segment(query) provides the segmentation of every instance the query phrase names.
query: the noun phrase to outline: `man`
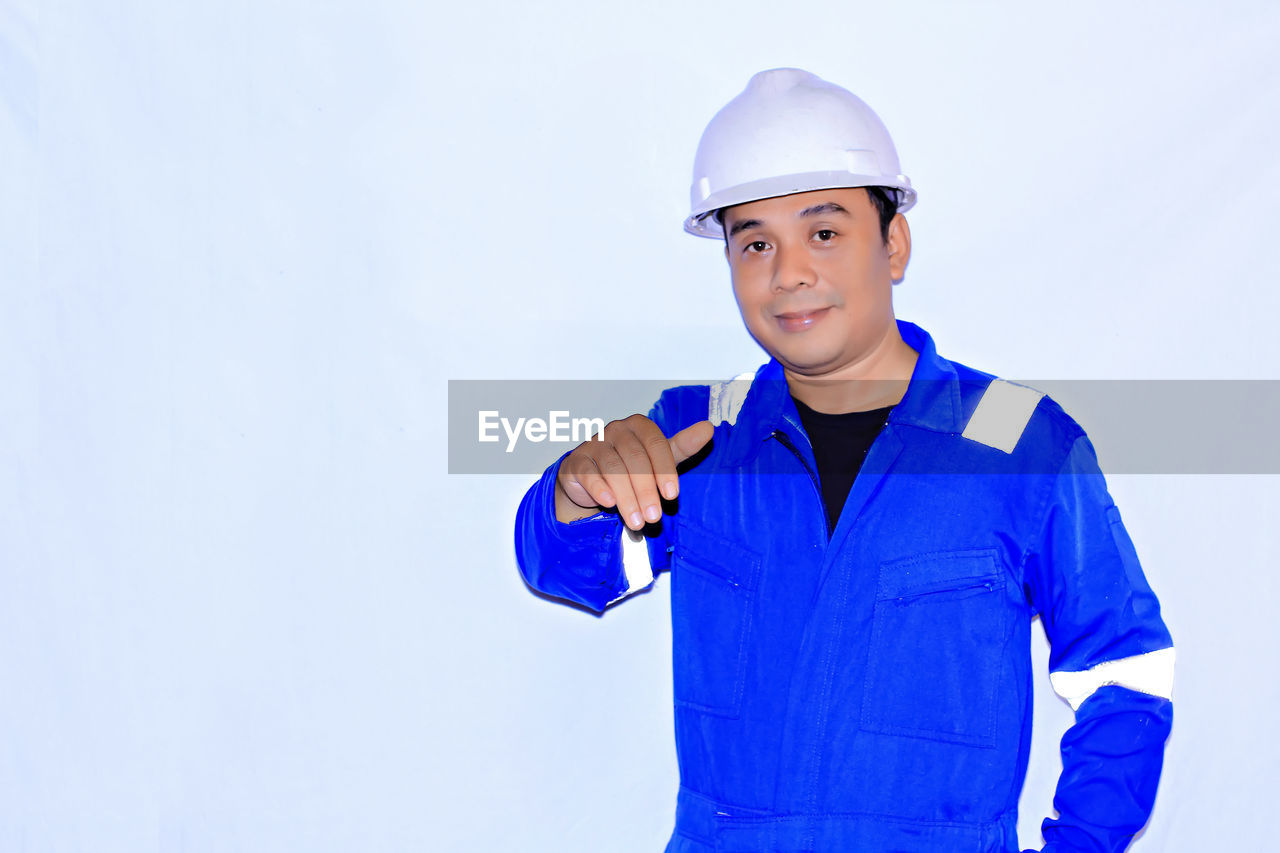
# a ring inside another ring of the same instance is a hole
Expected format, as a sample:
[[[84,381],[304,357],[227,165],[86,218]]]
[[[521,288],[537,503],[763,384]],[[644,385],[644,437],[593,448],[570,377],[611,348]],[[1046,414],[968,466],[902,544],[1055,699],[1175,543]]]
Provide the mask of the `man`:
[[[681,783],[669,851],[1017,851],[1017,802],[1027,766],[1031,719],[1030,624],[1038,613],[1051,644],[1051,681],[1077,714],[1062,742],[1063,770],[1054,801],[1060,817],[1044,821],[1045,851],[1122,851],[1150,814],[1171,719],[1172,643],[1085,433],[1051,398],[940,357],[929,334],[893,315],[891,288],[904,275],[912,243],[904,215],[916,198],[881,120],[854,95],[797,68],[760,72],[708,125],[697,152],[688,232],[722,239],[743,321],[771,361],[734,382],[666,389],[650,412],[610,423],[602,436],[563,455],[526,494],[516,518],[516,547],[522,574],[533,587],[598,610],[653,583],[653,572],[670,569],[676,726]]]

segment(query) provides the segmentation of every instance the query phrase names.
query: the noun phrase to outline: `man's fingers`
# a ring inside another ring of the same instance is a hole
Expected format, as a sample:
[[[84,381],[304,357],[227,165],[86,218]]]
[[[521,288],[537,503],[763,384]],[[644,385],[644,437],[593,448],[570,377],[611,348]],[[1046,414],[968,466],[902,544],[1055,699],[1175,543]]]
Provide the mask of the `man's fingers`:
[[[634,463],[635,450],[624,450],[626,443],[624,438],[620,447],[616,440],[614,445],[600,448],[594,458],[612,493],[616,500],[616,507],[619,514],[628,527],[637,530],[642,529],[645,524],[640,502],[635,490],[635,481],[628,467]]]
[[[630,512],[623,516],[633,528],[640,529],[644,522],[655,522],[661,519],[662,513],[655,470],[655,460],[651,459],[649,443],[642,438],[645,425],[649,426],[661,436],[660,430],[646,419],[639,432],[635,431],[621,433],[614,441],[614,448],[621,456],[629,473],[632,490],[637,503],[636,512],[642,520],[639,525],[635,524],[637,517]]]
[[[713,436],[714,428],[710,421],[697,422],[667,439],[655,423],[641,414],[611,423],[606,429],[606,442],[586,442],[566,463],[562,481],[563,489],[572,502],[586,508],[591,506],[614,507],[627,526],[640,531],[647,522],[658,522],[662,516],[661,497],[674,500],[678,495],[678,465],[701,450]]]
[[[668,440],[657,425],[647,421],[647,426],[641,430],[643,445],[648,459],[651,472],[650,481],[654,488],[653,501],[660,517],[659,493],[667,499],[673,499],[678,492],[676,466]]]
[[[670,500],[677,499],[679,492],[677,466],[700,451],[712,437],[715,428],[710,421],[705,420],[694,424],[678,432],[669,439],[663,438],[650,448],[650,458],[661,459],[660,463],[655,465],[656,477],[663,495]]]
[[[587,465],[581,466],[583,470],[576,470],[569,473],[564,484],[565,492],[574,503],[585,508],[598,507],[610,507],[614,505],[615,499],[605,479],[599,472],[589,458],[586,458]]]
[[[669,442],[675,462],[677,465],[696,454],[710,441],[714,433],[714,426],[710,420],[702,420],[678,432],[670,438]]]

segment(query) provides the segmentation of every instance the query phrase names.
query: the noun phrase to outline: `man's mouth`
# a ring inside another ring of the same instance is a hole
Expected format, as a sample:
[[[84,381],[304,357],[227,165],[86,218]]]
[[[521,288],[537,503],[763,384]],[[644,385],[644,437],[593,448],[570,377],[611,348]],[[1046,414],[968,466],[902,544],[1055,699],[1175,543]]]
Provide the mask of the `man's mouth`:
[[[779,324],[784,331],[802,331],[811,327],[829,312],[831,305],[823,308],[782,313],[775,315]]]

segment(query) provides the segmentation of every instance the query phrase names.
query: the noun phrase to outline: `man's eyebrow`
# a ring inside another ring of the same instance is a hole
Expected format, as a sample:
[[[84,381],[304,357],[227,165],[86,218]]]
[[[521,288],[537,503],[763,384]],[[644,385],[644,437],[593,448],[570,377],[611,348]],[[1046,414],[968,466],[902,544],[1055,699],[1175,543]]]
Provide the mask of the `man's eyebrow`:
[[[826,202],[804,209],[796,215],[801,218],[825,213],[842,213],[848,216],[849,212],[840,204],[833,202]]]
[[[836,202],[825,202],[804,209],[798,212],[797,219],[827,213],[840,213],[850,217],[849,211]],[[762,222],[757,219],[747,219],[734,223],[729,232],[729,237],[733,237],[738,233],[747,229],[761,226]]]

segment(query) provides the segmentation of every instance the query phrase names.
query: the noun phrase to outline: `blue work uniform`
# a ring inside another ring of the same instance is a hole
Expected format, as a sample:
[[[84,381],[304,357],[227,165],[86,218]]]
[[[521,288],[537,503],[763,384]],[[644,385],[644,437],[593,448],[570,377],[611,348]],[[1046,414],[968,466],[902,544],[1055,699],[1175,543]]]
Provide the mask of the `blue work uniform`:
[[[1060,816],[1042,824],[1048,851],[1122,851],[1151,813],[1171,719],[1173,643],[1084,431],[1050,397],[940,357],[927,332],[898,320],[901,336],[919,355],[907,390],[871,447],[830,536],[813,454],[777,359],[729,383],[669,387],[648,414],[667,436],[706,418],[716,424],[711,449],[697,465],[681,475],[678,507],[644,537],[627,530],[613,511],[564,524],[555,519],[554,488],[562,455],[525,494],[516,518],[516,552],[522,575],[532,587],[598,610],[651,584],[655,572],[670,570],[675,722],[680,783],[668,853],[792,851],[1017,851],[1017,805],[1028,762],[1032,719],[1031,622],[1039,614],[1049,641],[1052,685],[1075,709],[1075,722],[1062,739],[1063,768],[1054,802]]]

